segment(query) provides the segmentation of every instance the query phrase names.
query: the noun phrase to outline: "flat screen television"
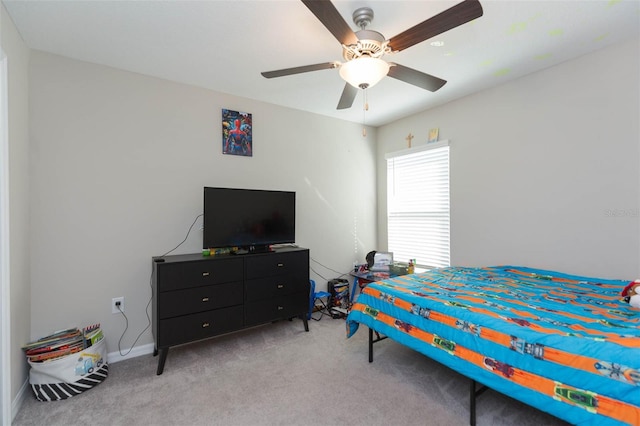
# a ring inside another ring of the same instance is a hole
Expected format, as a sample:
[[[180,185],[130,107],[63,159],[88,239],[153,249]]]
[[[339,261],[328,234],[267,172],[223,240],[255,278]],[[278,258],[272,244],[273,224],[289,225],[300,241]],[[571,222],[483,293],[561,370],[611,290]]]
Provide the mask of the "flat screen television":
[[[295,192],[287,191],[260,190],[205,187],[204,194],[203,249],[213,248],[236,247],[251,251],[261,251],[268,250],[269,246],[274,244],[295,243],[295,216],[296,196]]]

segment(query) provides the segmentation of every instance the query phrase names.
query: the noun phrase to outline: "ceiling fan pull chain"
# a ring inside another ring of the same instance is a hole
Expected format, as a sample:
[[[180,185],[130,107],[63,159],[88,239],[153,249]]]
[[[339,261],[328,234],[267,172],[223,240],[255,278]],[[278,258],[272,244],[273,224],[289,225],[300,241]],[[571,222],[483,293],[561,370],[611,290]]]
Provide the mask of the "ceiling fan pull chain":
[[[366,137],[366,111],[368,111],[368,109],[367,90],[365,87],[363,90],[363,129],[362,133],[363,137]]]

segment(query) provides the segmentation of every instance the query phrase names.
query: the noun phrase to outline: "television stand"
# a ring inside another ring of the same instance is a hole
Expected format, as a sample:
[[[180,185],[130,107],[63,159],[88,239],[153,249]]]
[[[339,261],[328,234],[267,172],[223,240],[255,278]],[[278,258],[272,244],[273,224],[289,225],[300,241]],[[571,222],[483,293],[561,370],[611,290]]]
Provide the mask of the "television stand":
[[[154,355],[159,355],[157,374],[162,374],[169,349],[174,346],[209,338],[263,324],[301,317],[305,332],[309,330],[307,319],[310,293],[309,270],[309,249],[288,247],[263,253],[249,252],[242,256],[225,255],[205,256],[198,254],[175,255],[153,258],[153,275],[152,279]]]

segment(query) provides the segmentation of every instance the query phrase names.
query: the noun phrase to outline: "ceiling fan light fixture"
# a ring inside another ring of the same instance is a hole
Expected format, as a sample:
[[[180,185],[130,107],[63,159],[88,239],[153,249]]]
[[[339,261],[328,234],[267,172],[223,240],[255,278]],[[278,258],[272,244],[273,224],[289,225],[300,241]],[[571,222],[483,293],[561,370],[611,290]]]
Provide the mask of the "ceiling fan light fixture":
[[[390,67],[388,63],[380,58],[364,57],[360,57],[349,61],[341,65],[339,72],[340,76],[349,84],[357,88],[370,88],[376,84],[387,75]]]

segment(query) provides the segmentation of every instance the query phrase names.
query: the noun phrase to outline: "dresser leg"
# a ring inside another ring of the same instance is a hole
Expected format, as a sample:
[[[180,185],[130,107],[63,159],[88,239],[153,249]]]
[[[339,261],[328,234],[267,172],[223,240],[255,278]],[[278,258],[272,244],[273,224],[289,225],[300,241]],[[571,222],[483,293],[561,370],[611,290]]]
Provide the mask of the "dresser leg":
[[[305,314],[302,319],[303,321],[305,331],[308,332],[309,330],[308,321],[306,317],[306,314]]]
[[[161,348],[159,351],[159,357],[157,371],[157,375],[161,375],[163,371],[165,362],[168,354],[169,348]]]

